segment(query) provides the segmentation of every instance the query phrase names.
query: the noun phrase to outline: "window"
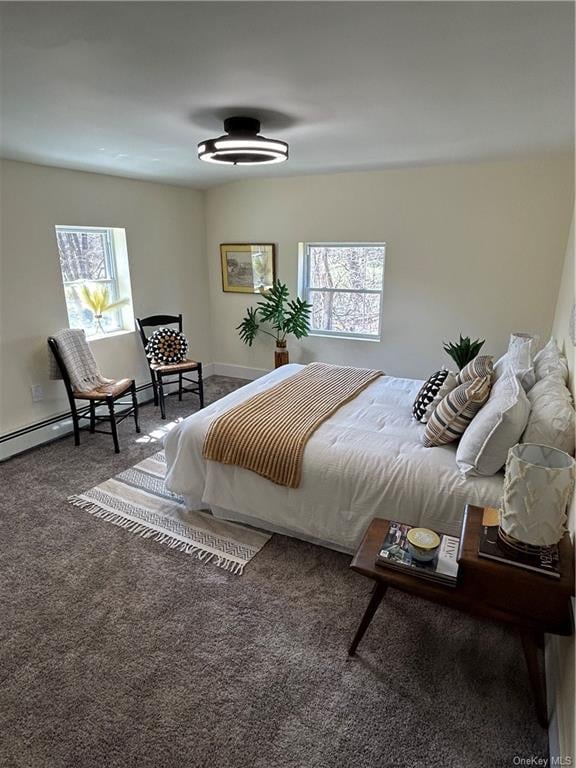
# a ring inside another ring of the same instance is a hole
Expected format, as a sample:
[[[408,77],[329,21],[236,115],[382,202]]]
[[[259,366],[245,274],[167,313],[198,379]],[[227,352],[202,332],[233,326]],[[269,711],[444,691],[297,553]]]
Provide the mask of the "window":
[[[62,226],[56,226],[56,236],[69,323],[70,328],[83,328],[88,336],[100,336],[120,331],[133,331],[134,326],[125,230],[117,228]],[[100,313],[88,303],[84,291],[86,287],[92,294],[102,291],[106,293],[107,302],[115,306]]]
[[[311,321],[311,334],[328,335],[379,340],[380,332],[385,258],[385,243],[304,243],[300,245],[301,263],[301,296],[312,304]]]

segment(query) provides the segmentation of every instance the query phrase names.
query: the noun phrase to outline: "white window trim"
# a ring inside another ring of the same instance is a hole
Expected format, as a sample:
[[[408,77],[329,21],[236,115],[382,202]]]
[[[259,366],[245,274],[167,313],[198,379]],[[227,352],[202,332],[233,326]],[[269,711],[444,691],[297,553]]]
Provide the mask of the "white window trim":
[[[132,334],[136,331],[127,329],[121,329],[119,330],[111,331],[103,333],[90,334],[86,331],[86,336],[89,341],[94,341],[116,337],[128,334]]]
[[[298,294],[301,299],[309,301],[310,291],[327,291],[347,293],[372,294],[377,294],[381,296],[377,334],[365,334],[315,329],[309,331],[309,336],[328,338],[336,338],[374,342],[381,342],[381,337],[384,301],[384,293],[386,257],[386,241],[354,241],[350,242],[340,241],[304,241],[299,243],[298,250]],[[309,281],[310,261],[308,257],[308,246],[325,247],[384,247],[383,279],[381,289],[351,289],[309,288]]]

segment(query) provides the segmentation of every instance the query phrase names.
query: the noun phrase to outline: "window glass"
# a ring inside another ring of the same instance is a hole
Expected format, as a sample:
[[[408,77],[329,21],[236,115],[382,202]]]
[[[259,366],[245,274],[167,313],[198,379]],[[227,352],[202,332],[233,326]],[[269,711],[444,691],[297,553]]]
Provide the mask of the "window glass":
[[[366,338],[379,338],[384,278],[385,243],[306,243],[302,250],[304,261],[302,272],[303,277],[302,294],[312,305],[311,331],[321,334]]]

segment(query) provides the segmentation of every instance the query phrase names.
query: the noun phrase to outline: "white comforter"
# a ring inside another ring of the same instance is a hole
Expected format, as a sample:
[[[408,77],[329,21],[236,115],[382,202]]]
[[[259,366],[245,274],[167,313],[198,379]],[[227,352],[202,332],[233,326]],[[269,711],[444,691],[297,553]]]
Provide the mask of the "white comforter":
[[[424,427],[411,418],[412,404],[422,381],[385,376],[372,383],[353,400],[342,407],[313,434],[305,449],[301,485],[296,489],[282,487],[248,470],[202,459],[202,446],[209,423],[227,409],[297,372],[303,366],[287,365],[254,381],[177,424],[167,436],[165,445],[168,464],[167,487],[185,497],[191,508],[211,508],[216,515],[249,522],[266,529],[280,531],[346,551],[354,551],[371,519],[378,516],[458,535],[465,503],[498,506],[502,489],[502,475],[464,479],[455,465],[455,447],[424,448],[420,442]]]

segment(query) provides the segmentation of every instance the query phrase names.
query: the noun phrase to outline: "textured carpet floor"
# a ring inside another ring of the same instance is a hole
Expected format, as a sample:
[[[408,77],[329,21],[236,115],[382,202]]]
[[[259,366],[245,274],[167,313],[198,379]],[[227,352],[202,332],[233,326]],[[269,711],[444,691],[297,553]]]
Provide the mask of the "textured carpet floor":
[[[138,442],[128,421],[121,425],[121,455],[113,454],[110,437],[84,435],[80,449],[68,438],[0,464],[0,766],[34,768],[163,768],[351,768],[512,766],[514,758],[545,757],[547,746],[546,734],[536,723],[519,641],[507,631],[391,591],[367,632],[356,660],[348,660],[345,650],[368,599],[370,584],[348,570],[348,556],[275,535],[240,578],[102,522],[65,503],[66,496],[97,484],[159,449],[157,441]],[[208,400],[236,387],[239,382],[215,377],[208,382]],[[169,398],[168,419],[187,414],[196,407],[190,394],[183,404]],[[156,408],[142,408],[143,436],[161,423]]]

